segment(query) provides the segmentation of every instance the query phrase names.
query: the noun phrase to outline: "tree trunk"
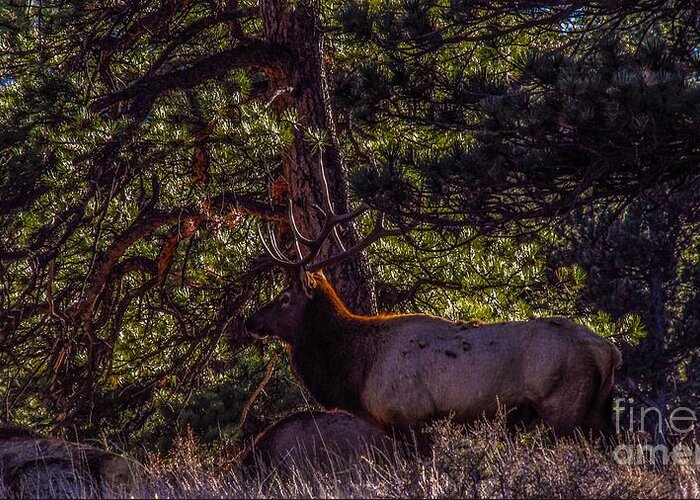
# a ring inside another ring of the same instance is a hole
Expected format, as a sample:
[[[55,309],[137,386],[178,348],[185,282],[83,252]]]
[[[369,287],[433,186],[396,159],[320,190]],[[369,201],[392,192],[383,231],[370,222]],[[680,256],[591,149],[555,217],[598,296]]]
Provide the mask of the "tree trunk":
[[[646,340],[649,351],[649,358],[653,364],[654,374],[652,378],[652,399],[657,405],[663,420],[667,417],[667,410],[666,406],[667,392],[666,383],[667,377],[666,368],[666,351],[665,353],[667,323],[666,318],[666,299],[664,291],[662,275],[666,274],[658,268],[650,270],[651,274],[649,279],[650,295],[650,321]],[[663,438],[660,434],[664,431],[662,422],[656,422],[656,440],[660,442]]]
[[[294,62],[284,73],[268,72],[271,85],[271,94],[275,96],[272,104],[279,113],[290,108],[295,108],[302,125],[295,128],[293,145],[283,155],[283,171],[288,187],[288,195],[293,202],[295,219],[300,230],[306,237],[313,237],[319,233],[324,217],[316,207],[323,207],[324,185],[317,151],[313,151],[305,136],[308,130],[322,130],[326,136],[323,158],[330,194],[336,213],[347,213],[349,208],[347,172],[339,145],[331,112],[323,56],[323,38],[317,10],[304,2],[299,2],[295,8],[290,8],[285,0],[260,0],[260,11],[263,19],[266,40],[287,47],[293,56]],[[367,259],[363,254],[358,254],[325,270],[341,297],[351,309],[359,313],[376,313],[376,301]],[[358,240],[357,226],[349,223],[340,233],[346,248]],[[342,251],[336,242],[330,239],[320,251],[318,258],[322,259]]]

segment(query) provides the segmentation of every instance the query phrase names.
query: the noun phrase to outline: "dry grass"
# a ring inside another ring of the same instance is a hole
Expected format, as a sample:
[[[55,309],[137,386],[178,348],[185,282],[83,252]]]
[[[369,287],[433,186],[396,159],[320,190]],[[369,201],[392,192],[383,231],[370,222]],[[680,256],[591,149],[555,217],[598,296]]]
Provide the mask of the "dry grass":
[[[261,469],[241,471],[222,460],[202,459],[193,440],[184,438],[169,457],[151,457],[133,484],[114,490],[74,482],[69,488],[45,488],[43,496],[80,498],[100,496],[178,498],[206,497],[285,498],[295,497],[334,498],[417,497],[521,498],[632,497],[640,498],[697,497],[699,476],[697,466],[661,465],[621,465],[615,462],[611,449],[582,438],[554,440],[545,432],[509,434],[500,422],[482,422],[469,429],[446,421],[435,425],[430,431],[434,446],[429,456],[421,456],[398,449],[389,457],[369,453],[362,461],[348,463],[331,454],[321,463],[290,463],[274,470]],[[9,491],[0,484],[0,498],[23,493]],[[637,436],[626,436],[631,441]]]

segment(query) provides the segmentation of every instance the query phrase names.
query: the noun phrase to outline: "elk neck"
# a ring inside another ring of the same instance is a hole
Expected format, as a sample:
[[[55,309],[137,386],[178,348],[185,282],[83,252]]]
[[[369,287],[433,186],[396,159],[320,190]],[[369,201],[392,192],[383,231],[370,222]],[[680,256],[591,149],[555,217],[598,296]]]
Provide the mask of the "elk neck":
[[[296,372],[316,399],[327,408],[339,408],[356,414],[362,412],[360,399],[367,375],[382,341],[380,322],[371,317],[353,315],[337,296],[330,285],[324,283],[316,289],[314,295],[307,304],[299,334],[292,349],[292,361]]]

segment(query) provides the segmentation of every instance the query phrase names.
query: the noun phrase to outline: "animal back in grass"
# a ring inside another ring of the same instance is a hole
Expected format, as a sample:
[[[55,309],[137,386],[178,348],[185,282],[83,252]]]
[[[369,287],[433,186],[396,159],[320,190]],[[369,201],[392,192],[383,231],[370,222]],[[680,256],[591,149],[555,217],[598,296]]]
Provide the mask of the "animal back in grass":
[[[319,466],[333,462],[346,462],[364,459],[373,460],[385,460],[395,453],[395,441],[379,427],[344,411],[313,411],[295,413],[277,422],[258,435],[253,444],[244,454],[240,462],[242,467],[249,468],[257,467],[276,468],[283,466],[303,466],[308,464]]]
[[[133,464],[121,456],[90,446],[43,436],[28,429],[13,425],[0,423],[0,496],[27,497],[69,497],[101,496],[131,485],[133,480]]]

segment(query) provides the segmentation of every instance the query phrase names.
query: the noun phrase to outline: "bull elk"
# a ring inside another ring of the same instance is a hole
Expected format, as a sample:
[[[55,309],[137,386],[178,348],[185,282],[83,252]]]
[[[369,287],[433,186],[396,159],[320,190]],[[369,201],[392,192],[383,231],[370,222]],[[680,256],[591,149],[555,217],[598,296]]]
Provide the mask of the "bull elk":
[[[270,255],[283,267],[301,269],[300,278],[270,303],[251,315],[245,325],[248,331],[259,336],[274,335],[289,345],[293,368],[315,398],[325,407],[342,409],[388,428],[405,429],[417,427],[432,419],[452,414],[458,423],[497,413],[499,403],[519,415],[527,415],[545,422],[559,435],[571,434],[577,427],[611,433],[611,396],[615,372],[621,363],[621,354],[611,342],[564,318],[482,324],[456,322],[424,314],[362,316],[348,310],[320,269],[388,234],[395,234],[395,230],[385,228],[382,214],[378,214],[374,230],[351,248],[320,262],[315,261],[326,238],[336,237],[335,226],[361,214],[365,206],[345,215],[335,215],[326,189],[323,211],[327,217],[318,236],[312,240],[301,235],[294,220],[291,202],[288,221],[294,236],[298,260],[292,261],[282,253],[270,230],[270,243],[263,242]],[[301,246],[310,250],[302,256]]]
[[[453,414],[457,422],[464,422],[495,413],[499,402],[507,408],[532,411],[559,435],[569,434],[579,427],[611,432],[610,401],[615,371],[621,361],[621,355],[612,343],[583,327],[563,318],[484,324],[456,322],[425,314],[362,316],[350,313],[322,272],[308,273],[268,304],[250,316],[245,325],[247,330],[257,336],[274,335],[289,345],[293,368],[315,398],[325,407],[343,409],[383,426],[405,428],[418,426],[434,418]]]

